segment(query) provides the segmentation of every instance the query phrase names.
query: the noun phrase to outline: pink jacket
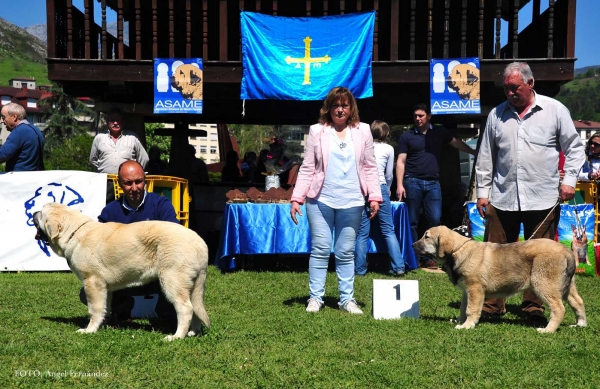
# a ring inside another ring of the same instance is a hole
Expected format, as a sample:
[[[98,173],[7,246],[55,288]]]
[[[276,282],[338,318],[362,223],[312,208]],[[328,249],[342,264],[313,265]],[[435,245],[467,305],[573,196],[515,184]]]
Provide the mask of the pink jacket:
[[[331,127],[329,125],[317,124],[311,126],[306,148],[303,164],[300,168],[291,200],[303,204],[306,197],[315,198],[319,193],[323,185],[328,164],[330,140],[329,132]],[[374,151],[373,140],[369,125],[365,123],[359,123],[357,127],[350,128],[355,148],[356,164],[360,185],[363,196],[369,196],[370,201],[382,202],[382,197]]]

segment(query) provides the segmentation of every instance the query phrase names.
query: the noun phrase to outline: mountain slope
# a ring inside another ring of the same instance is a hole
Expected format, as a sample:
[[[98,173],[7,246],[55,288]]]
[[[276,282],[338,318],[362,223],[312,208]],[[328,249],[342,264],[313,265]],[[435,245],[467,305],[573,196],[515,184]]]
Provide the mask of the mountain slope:
[[[18,59],[25,59],[31,61],[45,64],[46,52],[46,45],[37,38],[30,34],[25,30],[12,24],[4,19],[0,18],[0,57]]]
[[[46,24],[36,24],[38,25],[34,25],[26,27],[25,28],[26,31],[40,40],[43,44],[47,44],[47,31]]]
[[[0,85],[7,86],[9,79],[22,77],[35,78],[37,86],[50,83],[47,77],[47,67],[45,59],[46,55],[46,47],[44,43],[24,30],[0,18]]]

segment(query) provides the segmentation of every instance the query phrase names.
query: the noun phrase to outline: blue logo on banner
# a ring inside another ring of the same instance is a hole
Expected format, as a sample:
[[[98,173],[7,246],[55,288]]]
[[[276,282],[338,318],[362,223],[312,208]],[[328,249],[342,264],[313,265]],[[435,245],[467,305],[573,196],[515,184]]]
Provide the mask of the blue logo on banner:
[[[446,59],[432,59],[430,63],[430,96],[431,110],[432,114],[480,114],[480,64],[478,56],[470,58]]]
[[[176,113],[184,113],[201,114],[203,105],[203,63],[201,58],[154,58],[154,107],[153,111],[155,114]]]
[[[24,203],[25,213],[27,217],[26,225],[34,227],[33,216],[36,208],[40,208],[50,199],[54,202],[71,206],[85,202],[82,196],[74,189],[61,183],[51,182],[45,187],[41,186],[37,188],[33,196]],[[37,240],[37,243],[41,250],[49,257],[51,256],[50,252],[45,242],[41,240]],[[39,204],[36,205],[36,200],[40,200],[41,205]]]

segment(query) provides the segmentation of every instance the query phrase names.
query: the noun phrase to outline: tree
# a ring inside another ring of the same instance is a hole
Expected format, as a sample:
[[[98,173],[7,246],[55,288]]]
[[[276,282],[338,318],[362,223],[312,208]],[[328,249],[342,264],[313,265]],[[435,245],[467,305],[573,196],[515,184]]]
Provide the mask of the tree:
[[[83,116],[91,116],[94,112],[79,100],[66,94],[60,85],[54,83],[49,91],[53,94],[42,101],[42,107],[46,110],[45,119],[47,126],[44,131],[45,141],[45,154],[49,156],[53,149],[66,140],[87,131],[87,127],[77,120]]]
[[[228,127],[230,135],[235,137],[238,143],[238,145],[241,159],[247,151],[252,151],[258,153],[263,149],[268,149],[271,136],[275,135],[273,126],[257,125],[246,125],[230,124]]]
[[[96,171],[89,161],[90,151],[94,137],[84,132],[71,137],[66,138],[59,144],[55,145],[51,152],[45,157],[44,164],[46,170],[67,170]]]
[[[595,73],[595,68],[590,68],[586,71],[585,76],[587,78],[589,78],[594,77],[594,76],[596,72]]]
[[[168,162],[171,145],[171,136],[161,136],[155,134],[156,129],[160,129],[164,128],[164,125],[160,123],[146,123],[145,126],[146,141],[146,145],[147,151],[153,146],[157,146],[161,152],[161,160]]]

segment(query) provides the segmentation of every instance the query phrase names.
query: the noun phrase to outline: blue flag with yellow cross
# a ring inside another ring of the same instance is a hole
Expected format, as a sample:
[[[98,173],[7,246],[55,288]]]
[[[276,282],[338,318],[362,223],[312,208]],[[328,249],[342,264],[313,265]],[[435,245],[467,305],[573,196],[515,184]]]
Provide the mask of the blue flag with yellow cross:
[[[241,12],[242,55],[243,73],[241,88],[241,99],[314,100],[323,100],[332,87],[343,86],[351,90],[356,98],[373,97],[372,80],[372,63],[375,11],[360,13],[318,17],[281,17],[249,12]]]

